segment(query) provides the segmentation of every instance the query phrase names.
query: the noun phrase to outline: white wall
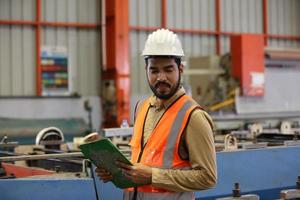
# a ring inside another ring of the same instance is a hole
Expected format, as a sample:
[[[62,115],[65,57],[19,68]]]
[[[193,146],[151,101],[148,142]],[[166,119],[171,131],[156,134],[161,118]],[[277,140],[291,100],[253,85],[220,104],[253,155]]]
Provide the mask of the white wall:
[[[0,117],[7,118],[30,119],[45,119],[66,118],[64,119],[73,118],[79,118],[84,119],[87,124],[88,122],[88,114],[84,107],[84,101],[87,99],[92,107],[92,119],[93,129],[98,131],[102,120],[100,103],[100,98],[95,96],[85,96],[87,97],[73,98],[0,98]]]

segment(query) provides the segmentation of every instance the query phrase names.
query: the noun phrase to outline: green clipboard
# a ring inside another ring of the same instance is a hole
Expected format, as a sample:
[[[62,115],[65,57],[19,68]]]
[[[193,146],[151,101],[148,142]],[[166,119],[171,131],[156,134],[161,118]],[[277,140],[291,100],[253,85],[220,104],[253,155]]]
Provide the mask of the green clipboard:
[[[124,188],[135,187],[140,185],[138,184],[133,182],[123,175],[121,170],[120,169],[114,162],[118,160],[128,164],[132,165],[131,163],[119,149],[107,138],[104,138],[99,140],[80,145],[79,147],[85,157],[91,160],[93,164],[97,166],[101,166],[102,167],[111,173],[113,178],[112,181],[115,185],[116,187],[124,189]]]

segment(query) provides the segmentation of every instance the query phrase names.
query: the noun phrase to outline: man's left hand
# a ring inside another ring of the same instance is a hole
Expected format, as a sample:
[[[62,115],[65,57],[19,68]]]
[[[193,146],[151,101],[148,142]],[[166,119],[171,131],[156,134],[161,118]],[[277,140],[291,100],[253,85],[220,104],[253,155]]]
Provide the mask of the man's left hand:
[[[129,179],[133,181],[134,183],[143,184],[147,185],[152,183],[152,168],[148,166],[144,165],[140,163],[137,163],[133,165],[130,165],[120,162],[115,163],[122,169],[122,173]]]

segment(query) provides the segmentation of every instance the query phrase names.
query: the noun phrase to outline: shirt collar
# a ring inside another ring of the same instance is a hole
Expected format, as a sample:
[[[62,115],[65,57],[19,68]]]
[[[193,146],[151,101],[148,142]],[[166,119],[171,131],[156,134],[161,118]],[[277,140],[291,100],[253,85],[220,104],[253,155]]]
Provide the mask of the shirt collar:
[[[171,104],[181,96],[185,94],[185,91],[183,87],[180,87],[177,91],[172,97],[165,101],[164,102],[160,99],[155,96],[156,95],[151,96],[150,101],[150,106],[152,106],[157,110],[163,109],[164,107],[164,109],[168,108]]]

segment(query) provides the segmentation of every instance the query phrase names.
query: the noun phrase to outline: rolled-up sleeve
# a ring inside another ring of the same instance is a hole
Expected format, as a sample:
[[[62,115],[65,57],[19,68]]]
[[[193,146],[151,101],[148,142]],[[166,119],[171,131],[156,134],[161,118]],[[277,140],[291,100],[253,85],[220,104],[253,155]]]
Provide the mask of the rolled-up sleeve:
[[[208,114],[204,111],[199,109],[195,109],[192,113],[189,121],[185,131],[185,143],[188,153],[189,160],[192,168],[191,170],[165,169],[160,169],[154,168],[152,172],[153,173],[152,180],[152,186],[178,192],[190,191],[203,190],[211,188],[215,185],[217,180],[216,159],[216,154],[214,145],[213,132],[212,121]]]

